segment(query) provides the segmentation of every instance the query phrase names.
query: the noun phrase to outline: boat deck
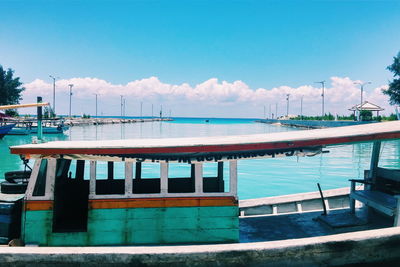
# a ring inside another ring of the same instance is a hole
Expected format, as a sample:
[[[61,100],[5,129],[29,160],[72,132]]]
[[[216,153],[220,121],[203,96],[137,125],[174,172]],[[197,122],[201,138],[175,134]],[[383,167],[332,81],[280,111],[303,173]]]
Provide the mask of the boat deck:
[[[357,217],[351,214],[349,209],[332,210],[325,217],[321,211],[296,213],[279,215],[270,215],[242,216],[240,219],[240,242],[243,243],[253,242],[272,241],[322,236],[358,231],[369,230],[391,227],[393,226],[393,219],[386,217],[371,210],[369,211],[365,208],[359,208],[356,213]]]

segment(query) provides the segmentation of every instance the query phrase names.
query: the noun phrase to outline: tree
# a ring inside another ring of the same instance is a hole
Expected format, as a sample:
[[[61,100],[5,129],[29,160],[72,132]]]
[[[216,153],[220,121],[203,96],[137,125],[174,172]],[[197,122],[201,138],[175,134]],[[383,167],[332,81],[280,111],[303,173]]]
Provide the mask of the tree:
[[[19,101],[22,100],[21,94],[25,89],[26,88],[22,87],[21,88],[22,84],[19,80],[19,77],[13,78],[13,74],[14,72],[12,69],[4,70],[2,66],[0,64],[0,105],[6,105],[19,104]],[[13,114],[17,114],[15,110],[7,110],[6,113],[11,115]]]
[[[393,72],[394,79],[389,83],[389,85],[388,89],[384,90],[383,89],[383,93],[389,96],[389,103],[392,105],[400,105],[400,51],[395,58],[394,56],[393,64],[387,67],[389,71]]]

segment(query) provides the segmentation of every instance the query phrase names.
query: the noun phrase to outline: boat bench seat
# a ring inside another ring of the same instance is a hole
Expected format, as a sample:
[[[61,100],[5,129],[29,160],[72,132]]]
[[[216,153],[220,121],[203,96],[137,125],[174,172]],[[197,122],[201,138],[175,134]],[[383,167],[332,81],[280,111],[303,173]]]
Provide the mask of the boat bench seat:
[[[382,213],[394,218],[394,226],[400,226],[399,213],[400,215],[400,195],[393,192],[392,184],[387,184],[387,188],[385,188],[385,183],[378,182],[381,180],[389,180],[395,182],[399,182],[398,176],[399,170],[393,170],[378,168],[376,183],[366,180],[362,180],[354,179],[350,180],[351,182],[350,199],[350,207],[352,212],[355,213],[355,200],[359,201],[363,203],[367,206],[372,208]],[[360,183],[368,185],[361,190],[356,190],[356,183]]]

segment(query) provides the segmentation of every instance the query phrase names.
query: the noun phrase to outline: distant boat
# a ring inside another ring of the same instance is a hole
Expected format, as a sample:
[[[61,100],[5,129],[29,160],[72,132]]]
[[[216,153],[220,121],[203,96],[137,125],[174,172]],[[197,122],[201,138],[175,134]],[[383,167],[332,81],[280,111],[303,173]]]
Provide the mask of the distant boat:
[[[33,121],[22,121],[24,122],[19,122],[16,127],[15,127],[7,134],[12,135],[22,135],[37,134],[37,125],[33,125]],[[69,127],[64,125],[63,121],[55,123],[55,122],[56,121],[53,120],[49,121],[43,121],[42,128],[42,133],[45,134],[60,134],[67,130],[68,130]]]
[[[8,134],[8,132],[16,125],[14,124],[4,124],[6,125],[1,125],[0,128],[0,138],[1,140],[4,136],[4,135]]]

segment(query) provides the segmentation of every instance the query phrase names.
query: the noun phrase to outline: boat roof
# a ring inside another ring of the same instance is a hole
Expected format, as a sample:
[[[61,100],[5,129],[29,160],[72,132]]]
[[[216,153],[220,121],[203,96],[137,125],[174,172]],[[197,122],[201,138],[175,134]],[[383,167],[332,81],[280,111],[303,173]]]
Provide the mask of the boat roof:
[[[98,159],[102,157],[114,157],[126,159],[161,161],[203,161],[219,161],[225,159],[255,158],[268,156],[273,157],[281,155],[288,156],[302,154],[313,153],[322,147],[361,142],[368,142],[380,140],[400,139],[400,121],[388,122],[311,130],[292,131],[262,134],[227,136],[180,138],[138,139],[86,141],[59,141],[37,144],[30,144],[10,147],[11,153],[15,154],[26,155],[30,157],[68,157],[78,159]]]

